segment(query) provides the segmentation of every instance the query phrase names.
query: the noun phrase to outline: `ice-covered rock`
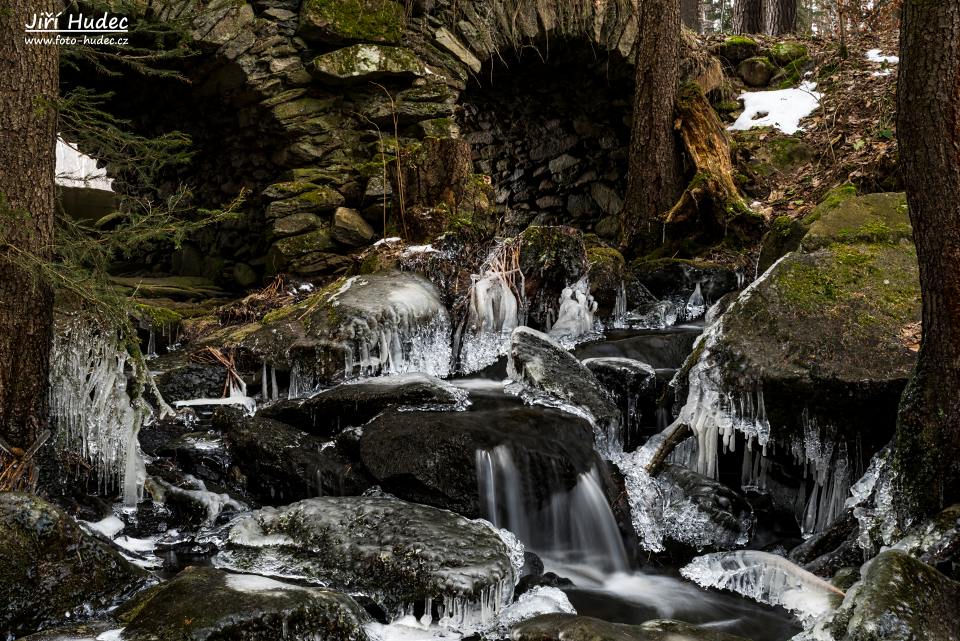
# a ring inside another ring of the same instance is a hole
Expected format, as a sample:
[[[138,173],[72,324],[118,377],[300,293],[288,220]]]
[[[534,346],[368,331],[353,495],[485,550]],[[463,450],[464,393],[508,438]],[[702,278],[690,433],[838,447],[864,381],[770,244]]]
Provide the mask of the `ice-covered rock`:
[[[597,305],[590,293],[589,280],[585,276],[571,286],[564,289],[560,295],[558,313],[556,320],[549,328],[548,334],[563,344],[571,346],[589,337],[599,335],[594,316],[597,310]]]
[[[597,357],[583,360],[582,364],[589,369],[603,386],[615,399],[620,412],[620,424],[624,427],[624,445],[630,445],[630,441],[637,436],[641,418],[641,404],[657,392],[657,377],[656,370],[648,364],[634,359],[619,357]]]
[[[264,638],[264,630],[270,630],[290,641],[311,641],[318,638],[331,641],[366,641],[364,626],[369,620],[368,615],[354,600],[345,594],[315,587],[306,587],[251,574],[231,574],[208,567],[189,567],[170,580],[142,593],[120,609],[117,616],[125,625],[121,637],[124,641],[201,641],[207,639],[230,639],[238,641],[256,641]]]
[[[225,546],[214,562],[221,568],[301,580],[368,596],[383,606],[393,619],[404,615],[413,604],[425,602],[427,611],[433,602],[442,606],[441,618],[449,628],[459,628],[489,621],[510,601],[516,580],[510,549],[488,523],[471,521],[451,512],[387,497],[332,497],[305,500],[282,508],[265,508],[241,517],[229,525],[225,533]]]
[[[265,418],[272,418],[320,436],[334,436],[347,427],[360,426],[390,407],[427,410],[463,409],[468,405],[467,392],[435,377],[420,373],[410,373],[387,377],[378,377],[348,382],[323,391],[304,400],[290,399],[281,401],[263,409],[258,415]]]
[[[638,625],[614,623],[595,618],[570,614],[546,614],[529,620],[513,627],[510,638],[514,641],[592,641],[600,639],[622,641],[748,641],[742,637],[736,636],[713,630],[706,626],[701,627],[687,623],[665,619],[650,620]]]
[[[519,327],[513,332],[508,363],[508,375],[516,385],[510,389],[519,393],[529,402],[557,406],[580,413],[594,425],[598,451],[608,455],[622,450],[623,442],[618,410],[613,400],[605,391],[593,373],[549,336],[527,327]]]
[[[827,582],[782,557],[765,552],[750,550],[741,550],[733,552],[707,554],[696,558],[681,570],[682,575],[704,587],[729,590],[763,603],[783,606],[809,624],[833,610],[843,597],[843,592]]]
[[[127,561],[102,539],[85,531],[76,521],[60,509],[35,496],[7,492],[0,494],[0,629],[14,637],[108,608],[121,598],[142,586],[146,579],[144,572]]]
[[[435,376],[445,376],[450,372],[451,350],[451,326],[449,316],[434,285],[418,274],[407,272],[384,272],[339,280],[298,303],[269,313],[261,323],[243,331],[238,344],[276,367],[291,367],[289,398],[309,396],[319,387],[341,379],[420,372]]]

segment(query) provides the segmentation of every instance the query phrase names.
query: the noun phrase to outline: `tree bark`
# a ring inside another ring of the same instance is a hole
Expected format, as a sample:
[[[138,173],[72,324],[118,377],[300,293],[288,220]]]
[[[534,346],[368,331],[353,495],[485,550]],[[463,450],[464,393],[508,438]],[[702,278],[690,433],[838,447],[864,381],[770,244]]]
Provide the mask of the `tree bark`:
[[[681,19],[683,25],[697,33],[702,33],[702,27],[700,13],[700,4],[699,0],[680,0],[681,10]]]
[[[22,252],[44,261],[52,259],[56,128],[56,115],[53,101],[58,97],[58,50],[53,44],[25,44],[24,30],[35,12],[56,12],[61,9],[54,0],[7,0],[0,12],[0,124],[0,289],[0,435],[9,445],[15,459],[32,446],[48,422],[48,365],[53,323],[53,293],[49,285],[21,267],[14,257]],[[11,453],[0,451],[7,459],[4,463],[9,466]]]
[[[960,500],[960,1],[904,0],[900,39],[901,55],[898,85],[898,138],[902,171],[919,263],[922,304],[923,334],[917,367],[901,400],[895,443],[894,458],[898,511],[902,519],[924,515]]]
[[[780,35],[794,32],[796,27],[797,9],[797,0],[764,0],[763,12],[764,26],[764,33],[771,35]]]
[[[640,37],[637,51],[627,191],[620,218],[620,245],[625,250],[637,243],[648,246],[659,239],[660,217],[671,205],[678,191],[678,147],[673,128],[673,114],[679,70],[681,24],[680,17],[680,0],[640,0],[637,14]]]
[[[762,32],[762,0],[734,0],[732,24],[732,31],[736,34],[753,34]]]

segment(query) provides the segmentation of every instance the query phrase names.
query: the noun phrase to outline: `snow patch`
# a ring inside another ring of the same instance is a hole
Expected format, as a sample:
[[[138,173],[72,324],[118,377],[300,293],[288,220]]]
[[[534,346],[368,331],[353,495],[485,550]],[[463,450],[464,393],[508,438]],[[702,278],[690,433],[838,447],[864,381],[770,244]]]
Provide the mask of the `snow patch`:
[[[752,92],[744,92],[738,97],[744,102],[744,111],[728,129],[733,130],[747,130],[752,128],[768,126],[774,127],[787,134],[793,134],[800,130],[800,121],[811,114],[820,104],[822,94],[815,91],[816,84],[805,80],[799,87],[780,90]]]

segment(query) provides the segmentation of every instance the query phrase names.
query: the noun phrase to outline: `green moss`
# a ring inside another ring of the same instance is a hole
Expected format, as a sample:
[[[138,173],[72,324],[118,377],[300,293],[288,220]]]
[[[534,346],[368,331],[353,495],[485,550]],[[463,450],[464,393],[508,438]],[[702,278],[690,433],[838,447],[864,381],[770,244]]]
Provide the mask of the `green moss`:
[[[389,75],[424,75],[425,65],[412,50],[402,47],[391,47],[368,44],[359,44],[316,56],[312,63],[315,70],[323,75],[342,80]]]
[[[177,324],[183,319],[183,315],[177,311],[164,307],[140,303],[136,303],[136,314],[140,319],[148,322],[152,328],[157,329]]]
[[[401,40],[405,26],[405,13],[402,4],[390,0],[305,0],[301,8],[301,34],[308,39],[315,37],[334,39],[397,43]]]
[[[825,246],[837,241],[843,242],[894,243],[912,238],[912,229],[907,211],[904,194],[890,193],[870,194],[854,198],[838,198],[838,194],[831,194],[804,222],[812,220],[809,230],[802,243],[805,248],[814,249]]]
[[[809,57],[804,57],[788,63],[775,77],[774,80],[778,89],[784,89],[797,86],[800,82],[803,72],[810,62]]]
[[[785,66],[808,56],[808,50],[806,46],[798,42],[788,42],[779,42],[771,47],[769,51],[770,56],[778,65]]]
[[[275,199],[283,199],[292,197],[313,189],[317,189],[318,185],[308,182],[300,180],[288,181],[273,184],[269,186],[263,191],[263,195],[268,198]]]

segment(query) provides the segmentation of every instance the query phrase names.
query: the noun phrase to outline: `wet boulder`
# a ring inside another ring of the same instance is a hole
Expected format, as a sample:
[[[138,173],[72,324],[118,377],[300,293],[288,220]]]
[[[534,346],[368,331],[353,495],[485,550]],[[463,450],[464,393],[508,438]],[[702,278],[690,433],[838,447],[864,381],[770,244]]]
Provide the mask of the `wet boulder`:
[[[303,431],[279,421],[258,416],[248,417],[238,410],[222,408],[215,413],[214,425],[222,431],[224,442],[230,455],[231,468],[227,478],[240,490],[262,504],[276,505],[320,495],[358,495],[372,485],[372,481],[358,467],[355,460],[337,446],[334,442]]]
[[[665,619],[657,619],[645,622],[640,625],[613,623],[594,618],[569,614],[546,614],[525,621],[513,627],[511,634],[512,641],[708,641],[748,641],[744,638],[677,621]]]
[[[448,314],[435,285],[416,273],[391,271],[340,279],[301,301],[269,313],[260,322],[245,327],[236,342],[241,349],[281,369],[291,368],[292,396],[308,395],[317,387],[348,378],[373,375],[419,372],[442,377],[449,373],[451,354],[451,328]]]
[[[720,318],[717,334],[709,342],[707,359],[719,369],[722,388],[737,395],[762,391],[771,437],[785,444],[804,437],[804,428],[817,420],[837,427],[829,440],[846,442],[850,452],[862,450],[867,457],[881,448],[892,435],[901,393],[916,361],[915,329],[920,319],[920,293],[917,260],[903,194],[875,194],[838,200],[816,211],[800,249],[781,259]]]
[[[362,462],[384,489],[405,499],[449,509],[470,516],[480,516],[477,470],[478,452],[505,448],[513,458],[526,482],[518,491],[535,506],[544,504],[553,492],[573,487],[579,474],[589,471],[595,462],[591,429],[586,421],[557,410],[518,406],[510,409],[461,412],[386,412],[364,427],[360,443]]]
[[[199,398],[217,398],[222,396],[226,379],[226,370],[218,364],[208,364],[189,361],[180,354],[174,353],[151,362],[151,369],[160,372],[154,376],[157,387],[163,397],[168,403]]]
[[[485,522],[471,521],[454,513],[389,497],[326,497],[305,500],[282,508],[265,508],[237,519],[225,532],[227,544],[215,561],[219,567],[246,572],[276,573],[370,597],[390,613],[426,599],[456,601],[461,610],[487,608],[498,609],[511,594],[522,559],[522,548],[508,547],[497,531]]]
[[[231,574],[209,567],[189,567],[170,580],[146,591],[121,608],[117,616],[124,624],[123,639],[130,641],[256,641],[264,638],[265,630],[283,631],[283,636],[289,638],[322,638],[329,641],[364,641],[367,637],[363,627],[369,617],[350,596],[329,590],[286,583],[257,575]]]
[[[332,437],[347,427],[362,425],[390,407],[433,409],[456,409],[465,403],[466,395],[463,391],[435,377],[419,373],[410,373],[395,376],[370,378],[359,382],[342,384],[323,391],[305,400],[282,400],[261,410],[259,416],[284,422],[319,436]]]
[[[0,492],[0,629],[16,636],[30,633],[42,628],[115,605],[118,600],[141,586],[146,579],[146,574],[126,560],[103,540],[84,531],[76,521],[59,508],[33,495]]]
[[[550,337],[528,327],[518,327],[511,336],[508,366],[508,376],[535,395],[542,394],[582,409],[596,426],[598,443],[601,450],[622,447],[622,440],[619,410],[611,397],[604,389],[597,377],[574,356]]]
[[[830,621],[820,626],[828,629],[838,641],[912,641],[918,639],[960,639],[960,620],[949,614],[955,612],[960,599],[960,583],[951,580],[932,567],[899,550],[888,550],[881,553],[861,569],[861,581],[849,589],[843,602]]]

